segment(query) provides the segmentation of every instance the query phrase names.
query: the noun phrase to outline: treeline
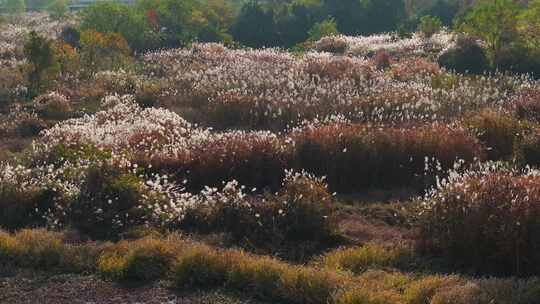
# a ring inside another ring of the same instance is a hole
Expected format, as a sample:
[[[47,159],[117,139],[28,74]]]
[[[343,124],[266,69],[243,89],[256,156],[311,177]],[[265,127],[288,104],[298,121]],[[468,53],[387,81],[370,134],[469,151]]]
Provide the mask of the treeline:
[[[302,48],[321,37],[339,33],[349,35],[366,35],[384,32],[394,32],[398,38],[409,37],[413,31],[421,31],[427,40],[444,26],[460,34],[457,46],[439,57],[439,63],[449,69],[464,73],[482,73],[498,71],[517,73],[528,73],[540,78],[540,1],[490,0],[469,1],[463,0],[440,0],[432,1],[410,0],[250,0],[246,2],[235,0],[138,0],[133,6],[111,1],[99,1],[82,11],[80,25],[76,28],[67,28],[62,35],[63,40],[77,50],[81,45],[81,37],[87,37],[83,44],[89,45],[89,39],[97,33],[105,37],[112,34],[119,35],[116,41],[125,39],[128,54],[164,48],[183,47],[194,41],[205,42],[221,42],[230,46]],[[53,0],[58,6],[56,16],[61,15],[60,0]],[[102,47],[105,53],[108,47]]]
[[[317,39],[320,35],[340,33],[348,35],[367,35],[375,33],[396,31],[407,32],[415,31],[421,17],[425,15],[430,15],[441,20],[443,25],[450,25],[462,6],[455,0],[437,0],[429,5],[416,6],[412,7],[403,0],[287,0],[283,1],[267,0],[252,0],[245,2],[230,0],[140,0],[134,5],[125,5],[115,2],[98,2],[83,11],[83,21],[80,29],[92,29],[102,32],[118,32],[124,36],[134,51],[144,51],[157,48],[183,46],[194,40],[203,42],[220,41],[229,44],[235,43],[251,47],[292,47],[311,39]]]
[[[457,47],[448,51],[439,58],[439,64],[459,72],[482,73],[488,71],[496,71],[518,73],[528,73],[540,79],[540,0],[533,0],[524,5],[511,0],[486,0],[478,3],[472,7],[464,14],[455,18],[454,23],[454,30],[461,34],[457,42]]]

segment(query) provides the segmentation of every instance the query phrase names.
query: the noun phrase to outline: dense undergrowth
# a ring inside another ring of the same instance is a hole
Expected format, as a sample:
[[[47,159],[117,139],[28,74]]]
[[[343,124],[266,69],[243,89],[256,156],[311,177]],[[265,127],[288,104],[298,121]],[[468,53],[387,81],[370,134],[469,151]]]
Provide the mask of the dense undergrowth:
[[[444,31],[427,38],[421,35],[399,39],[388,34],[365,37],[332,36],[313,42],[313,49],[300,53],[274,49],[244,49],[209,43],[147,53],[115,61],[107,57],[91,68],[84,67],[84,50],[73,48],[73,59],[55,78],[32,88],[25,76],[24,34],[36,26],[51,41],[60,42],[66,39],[57,35],[66,24],[38,18],[37,24],[18,20],[24,30],[0,29],[8,44],[0,50],[0,229],[0,264],[73,273],[96,273],[111,281],[148,283],[157,280],[170,280],[177,289],[222,288],[277,302],[358,304],[363,303],[537,303],[540,296],[539,263],[540,174],[536,168],[540,163],[540,83],[526,75],[489,74],[479,75],[461,74],[442,68],[436,60],[457,43],[455,35]],[[391,194],[400,189],[407,195],[398,200],[372,202],[371,193]],[[112,34],[102,38],[113,46],[122,46],[122,40]]]

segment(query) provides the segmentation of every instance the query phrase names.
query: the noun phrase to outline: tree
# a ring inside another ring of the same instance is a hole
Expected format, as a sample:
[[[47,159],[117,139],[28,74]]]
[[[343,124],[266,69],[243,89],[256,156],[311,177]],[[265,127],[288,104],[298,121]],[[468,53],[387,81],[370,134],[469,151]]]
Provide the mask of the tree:
[[[85,9],[82,13],[81,30],[94,30],[100,33],[120,33],[127,41],[131,49],[138,51],[143,51],[157,47],[157,35],[148,23],[147,18],[144,14],[139,12],[133,7],[115,2],[109,1],[99,1]]]
[[[396,30],[399,24],[400,24],[406,19],[405,8],[403,0],[362,0],[368,2],[365,15],[366,21],[363,32],[367,34],[386,32],[390,32]]]
[[[531,0],[527,8],[520,17],[518,26],[520,32],[525,38],[524,40],[528,47],[536,49],[540,49],[540,0]]]
[[[39,35],[35,31],[31,31],[24,46],[24,53],[29,63],[30,67],[28,74],[28,78],[30,85],[31,93],[37,94],[44,84],[45,80],[52,78],[58,73],[58,63],[52,41]]]
[[[198,36],[198,40],[203,41],[225,41],[232,40],[232,38],[228,32],[233,23],[235,18],[233,8],[228,0],[207,0],[202,5],[202,11],[206,20],[206,26],[199,31]]]
[[[273,10],[265,9],[261,3],[252,1],[244,5],[235,23],[232,28],[232,33],[235,40],[245,45],[252,47],[262,47],[275,46],[279,45],[279,37],[276,30],[276,25],[274,21],[274,14]]]
[[[324,0],[324,10],[327,16],[331,16],[335,18],[339,32],[351,35],[356,35],[360,34],[365,35],[376,33],[393,31],[397,29],[398,25],[404,21],[406,16],[405,11],[405,5],[403,0]]]
[[[428,15],[436,17],[440,20],[443,25],[448,26],[452,25],[452,23],[460,8],[459,9],[458,1],[446,0],[437,0],[430,8],[424,11],[421,15]]]
[[[491,56],[492,62],[497,62],[498,57],[504,47],[514,41],[518,37],[517,32],[518,18],[516,18],[520,13],[520,7],[511,0],[487,0],[478,3],[464,18],[460,28],[462,31],[481,38],[486,44]]]
[[[322,38],[326,36],[330,36],[338,34],[337,27],[335,20],[331,18],[330,18],[315,24],[310,30],[308,34],[310,42],[311,41],[317,41]]]
[[[130,51],[126,40],[118,33],[101,33],[94,30],[86,30],[81,33],[80,41],[81,49],[81,60],[85,67],[89,70],[90,74],[94,74],[101,69],[117,69],[123,67],[128,60]]]
[[[69,72],[75,71],[77,68],[76,62],[77,62],[78,55],[76,51],[70,44],[60,41],[55,44],[55,55],[58,60],[59,68],[61,75],[65,75]]]
[[[420,22],[418,28],[418,29],[422,34],[425,38],[430,38],[441,30],[442,24],[439,18],[430,16],[424,16],[420,18]]]
[[[367,1],[353,0],[324,0],[324,11],[328,16],[332,16],[335,20],[337,24],[337,28],[339,32],[350,35],[354,35],[363,34],[366,30],[364,23],[366,17]]]

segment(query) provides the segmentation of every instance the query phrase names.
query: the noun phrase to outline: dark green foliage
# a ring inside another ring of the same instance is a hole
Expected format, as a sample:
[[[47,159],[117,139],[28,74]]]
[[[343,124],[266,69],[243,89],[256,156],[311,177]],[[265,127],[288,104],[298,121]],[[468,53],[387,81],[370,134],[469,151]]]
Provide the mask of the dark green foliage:
[[[463,31],[467,33],[481,38],[485,43],[491,59],[492,63],[497,62],[497,58],[502,49],[510,44],[517,36],[517,28],[518,18],[516,17],[520,11],[519,7],[513,0],[493,0],[489,1],[481,1],[468,12],[463,19],[459,27]]]
[[[115,239],[123,232],[131,227],[144,224],[148,214],[145,208],[141,191],[141,182],[137,176],[131,173],[122,172],[121,170],[110,166],[105,165],[98,167],[92,167],[88,170],[86,179],[81,188],[81,193],[71,206],[69,214],[70,222],[73,227],[78,229],[82,232],[99,239]]]
[[[400,0],[368,0],[364,1],[352,0],[324,0],[324,15],[330,16],[334,17],[337,23],[338,31],[342,33],[351,35],[358,34],[369,34],[383,32],[389,32],[397,29],[398,25],[405,19],[405,11],[404,2]]]
[[[482,47],[478,45],[474,39],[465,37],[459,37],[456,48],[450,49],[439,57],[438,61],[441,66],[446,68],[446,69],[455,71],[459,73],[465,73],[480,74],[489,70],[489,63],[486,54]]]
[[[37,135],[43,130],[47,128],[47,126],[44,121],[38,118],[34,117],[27,117],[19,122],[16,128],[16,132],[19,136],[24,137],[32,137]]]
[[[233,38],[237,41],[245,45],[252,47],[269,47],[279,45],[279,38],[274,20],[274,11],[267,9],[257,2],[250,2],[243,6],[238,18],[232,29]]]
[[[539,51],[529,49],[522,45],[517,44],[502,49],[497,56],[497,60],[493,65],[500,71],[514,73],[527,73],[536,78],[540,78],[540,62]]]
[[[425,38],[431,38],[433,35],[438,33],[441,29],[442,25],[441,21],[438,17],[434,17],[429,15],[427,15],[420,18],[420,22],[418,28],[418,29],[422,34]]]
[[[7,229],[12,230],[28,227],[36,227],[45,225],[45,218],[43,217],[48,210],[54,208],[54,201],[57,193],[51,189],[29,189],[21,190],[18,186],[9,184],[2,184],[0,187],[0,227]]]
[[[53,77],[57,71],[56,68],[58,64],[55,54],[52,42],[46,38],[41,36],[33,30],[29,35],[24,47],[24,53],[30,64],[30,70],[28,73],[28,79],[30,84],[31,94],[38,94],[48,77]]]
[[[334,19],[328,19],[321,22],[314,24],[312,28],[310,29],[308,34],[309,36],[309,40],[312,41],[317,41],[322,38],[328,36],[330,36],[338,34],[337,27],[336,23]]]
[[[421,13],[421,15],[429,15],[437,18],[441,21],[443,25],[448,26],[452,25],[454,19],[458,13],[460,8],[457,1],[447,0],[437,0],[432,6]]]

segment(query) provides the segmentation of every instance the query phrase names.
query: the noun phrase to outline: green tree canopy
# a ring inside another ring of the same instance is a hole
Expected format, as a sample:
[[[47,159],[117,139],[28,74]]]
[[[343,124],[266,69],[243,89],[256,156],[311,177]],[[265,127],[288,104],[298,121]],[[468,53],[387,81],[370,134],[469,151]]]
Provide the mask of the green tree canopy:
[[[46,38],[39,35],[34,31],[31,31],[24,46],[24,53],[29,63],[30,67],[28,74],[28,78],[31,88],[32,93],[37,94],[43,86],[46,79],[52,77],[58,68],[58,63],[52,42]]]
[[[101,33],[120,33],[127,41],[131,49],[139,51],[150,49],[156,46],[157,35],[153,32],[144,15],[136,11],[133,7],[111,1],[99,1],[87,8],[82,13],[81,30],[94,30]]]
[[[499,54],[504,47],[516,39],[517,35],[518,16],[520,13],[520,7],[511,0],[484,0],[476,5],[464,18],[460,26],[461,30],[467,33],[481,38],[486,44],[495,63]]]

